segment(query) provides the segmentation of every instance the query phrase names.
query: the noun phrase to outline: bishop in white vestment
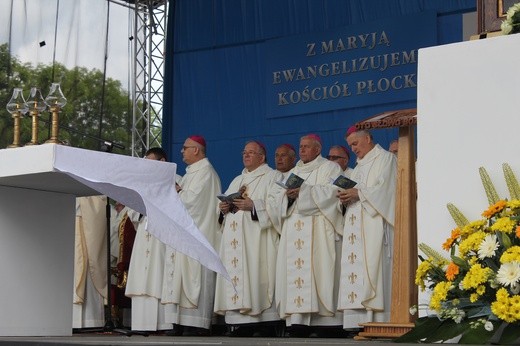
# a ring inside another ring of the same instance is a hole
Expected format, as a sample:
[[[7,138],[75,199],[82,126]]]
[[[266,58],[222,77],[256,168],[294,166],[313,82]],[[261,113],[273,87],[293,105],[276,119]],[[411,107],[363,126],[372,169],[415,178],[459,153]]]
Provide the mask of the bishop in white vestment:
[[[358,183],[354,188],[341,191],[338,195],[342,208],[345,208],[340,288],[337,308],[343,311],[344,320],[343,325],[344,329],[359,328],[359,323],[374,322],[387,322],[390,316],[391,280],[393,241],[393,233],[395,210],[396,179],[397,165],[395,156],[374,143],[369,131],[358,131],[352,126],[347,132],[346,140],[357,157],[357,164],[349,178]]]
[[[260,142],[248,142],[245,147],[243,153],[244,170],[231,183],[225,194],[241,192],[242,199],[235,199],[233,203],[221,202],[219,208],[223,218],[222,227],[222,236],[219,254],[231,278],[231,283],[217,274],[217,279],[214,310],[217,314],[224,315],[227,324],[244,324],[280,320],[274,305],[275,267],[279,238],[266,212],[265,202],[269,188],[279,177],[279,172],[275,171],[266,164],[265,148]]]
[[[268,210],[277,227],[281,221],[281,233],[276,272],[276,304],[281,318],[285,320],[287,326],[296,325],[337,326],[341,325],[341,317],[336,310],[336,297],[334,293],[337,288],[338,276],[335,272],[336,247],[335,243],[342,228],[342,218],[335,199],[337,188],[331,182],[343,173],[339,165],[326,159],[321,156],[321,141],[317,135],[308,135],[301,138],[300,145],[300,160],[290,172],[304,179],[302,187],[286,190],[274,185],[268,198]]]
[[[172,249],[167,246],[163,279],[162,304],[167,304],[166,321],[172,323],[184,326],[204,329],[209,331],[212,322],[216,274],[193,259]],[[181,200],[197,226],[215,248],[218,248],[219,232],[218,214],[216,213],[218,202],[217,195],[221,193],[221,186],[219,177],[210,162],[206,157],[206,142],[202,136],[191,136],[186,139],[182,149],[183,161],[188,164],[184,175],[177,188]]]

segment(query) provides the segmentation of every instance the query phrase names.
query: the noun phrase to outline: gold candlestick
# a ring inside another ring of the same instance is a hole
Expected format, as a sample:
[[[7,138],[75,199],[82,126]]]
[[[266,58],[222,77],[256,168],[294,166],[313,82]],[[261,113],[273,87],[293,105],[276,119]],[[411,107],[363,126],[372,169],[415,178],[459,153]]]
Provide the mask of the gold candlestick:
[[[44,143],[53,143],[58,144],[61,142],[58,140],[59,126],[59,117],[60,107],[54,105],[50,107],[51,115],[51,137]]]
[[[20,126],[21,118],[28,110],[25,104],[25,101],[23,97],[23,92],[21,88],[14,88],[12,96],[6,107],[8,111],[12,116],[14,121],[13,136],[13,143],[7,147],[12,148],[20,147]]]
[[[59,128],[59,115],[61,108],[65,105],[67,101],[62,92],[59,83],[52,83],[49,94],[45,99],[45,103],[49,106],[51,113],[51,137],[44,143],[52,143],[59,144],[60,142],[58,138]]]
[[[40,144],[38,142],[38,120],[39,114],[47,107],[42,97],[39,89],[35,87],[31,87],[30,95],[26,103],[26,105],[30,113],[32,120],[32,134],[31,141],[25,145],[27,146]]]

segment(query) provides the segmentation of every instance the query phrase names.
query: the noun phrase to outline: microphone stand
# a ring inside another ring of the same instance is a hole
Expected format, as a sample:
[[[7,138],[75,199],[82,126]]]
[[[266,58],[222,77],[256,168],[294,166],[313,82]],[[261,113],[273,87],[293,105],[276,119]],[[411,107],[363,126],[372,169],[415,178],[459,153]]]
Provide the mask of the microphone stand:
[[[113,148],[117,148],[122,150],[126,149],[124,145],[111,141],[92,135],[82,132],[70,127],[64,125],[58,124],[59,128],[78,134],[84,137],[96,140],[100,143],[100,151],[105,152],[111,152]],[[44,119],[42,117],[38,117],[39,121],[40,121],[48,125],[52,122]]]

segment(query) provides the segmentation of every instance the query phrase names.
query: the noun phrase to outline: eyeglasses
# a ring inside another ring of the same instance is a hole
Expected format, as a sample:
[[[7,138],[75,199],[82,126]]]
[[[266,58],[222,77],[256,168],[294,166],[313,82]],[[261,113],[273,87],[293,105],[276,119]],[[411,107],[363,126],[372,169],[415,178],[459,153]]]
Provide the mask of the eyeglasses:
[[[185,151],[186,149],[191,148],[197,148],[194,146],[183,146],[182,149],[183,150]]]
[[[251,151],[242,151],[242,154],[243,156],[248,155],[248,156],[258,154],[262,154],[257,152]]]
[[[346,157],[332,155],[328,155],[327,158],[329,160],[334,161],[340,159],[349,159]]]

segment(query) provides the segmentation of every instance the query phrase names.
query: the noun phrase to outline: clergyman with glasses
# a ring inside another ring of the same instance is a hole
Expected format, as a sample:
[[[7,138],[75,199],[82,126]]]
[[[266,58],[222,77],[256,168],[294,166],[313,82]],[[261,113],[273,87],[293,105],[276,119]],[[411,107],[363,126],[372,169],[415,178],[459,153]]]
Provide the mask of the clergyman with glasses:
[[[349,150],[345,146],[339,145],[334,145],[329,149],[329,153],[327,157],[328,160],[338,163],[343,171],[345,176],[349,177],[352,170],[348,165],[350,158]]]
[[[280,320],[274,302],[274,288],[275,266],[279,240],[279,235],[273,227],[266,210],[266,199],[270,186],[281,178],[280,173],[272,169],[266,162],[266,148],[260,141],[251,141],[245,144],[242,154],[244,169],[231,183],[224,195],[228,195],[239,192],[240,196],[231,202],[219,202],[221,229],[221,243],[219,254],[231,278],[231,282],[217,274],[214,311],[220,315],[225,315],[225,323],[232,326],[232,336],[271,336],[273,329],[266,326]]]

